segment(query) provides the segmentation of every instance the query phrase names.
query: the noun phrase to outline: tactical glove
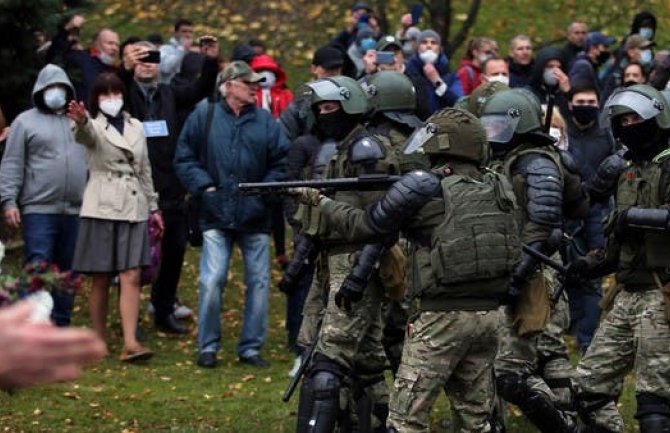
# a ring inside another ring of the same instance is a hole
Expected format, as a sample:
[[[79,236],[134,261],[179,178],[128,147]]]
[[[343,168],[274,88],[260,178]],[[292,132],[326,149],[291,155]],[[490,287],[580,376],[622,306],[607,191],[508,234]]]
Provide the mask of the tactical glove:
[[[323,196],[319,190],[314,188],[304,187],[298,187],[294,188],[289,188],[288,193],[297,197],[300,202],[306,205],[314,206],[318,206],[320,201]]]
[[[350,275],[345,278],[335,297],[336,304],[339,308],[351,313],[352,303],[358,302],[362,299],[365,286],[365,282],[358,279]]]

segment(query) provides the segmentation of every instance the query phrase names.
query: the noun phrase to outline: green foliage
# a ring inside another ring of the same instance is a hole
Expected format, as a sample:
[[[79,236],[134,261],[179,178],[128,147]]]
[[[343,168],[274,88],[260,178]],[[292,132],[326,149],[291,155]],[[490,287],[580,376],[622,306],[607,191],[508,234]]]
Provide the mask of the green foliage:
[[[82,10],[91,4],[91,0],[3,0],[0,4],[0,40],[5,41],[0,47],[0,68],[3,72],[3,77],[0,81],[0,94],[2,98],[0,103],[9,121],[21,111],[31,104],[31,90],[38,71],[38,63],[35,52],[36,47],[33,35],[34,30],[43,30],[53,34],[59,21],[64,14]]]

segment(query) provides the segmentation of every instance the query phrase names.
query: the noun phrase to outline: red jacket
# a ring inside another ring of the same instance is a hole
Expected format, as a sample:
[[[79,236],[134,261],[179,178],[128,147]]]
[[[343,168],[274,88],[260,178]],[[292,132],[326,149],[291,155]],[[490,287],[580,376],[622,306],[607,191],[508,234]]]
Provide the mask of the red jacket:
[[[481,83],[481,70],[474,64],[472,60],[466,59],[462,59],[459,65],[459,67],[456,73],[461,83],[463,91],[463,95],[470,95]]]
[[[271,99],[270,110],[273,117],[278,118],[282,112],[289,104],[293,99],[293,94],[286,86],[286,74],[274,60],[269,55],[261,54],[253,58],[250,64],[251,68],[256,72],[267,70],[273,72],[276,77],[276,81],[274,85],[270,90]],[[256,95],[257,106],[262,108],[262,88],[259,89]]]

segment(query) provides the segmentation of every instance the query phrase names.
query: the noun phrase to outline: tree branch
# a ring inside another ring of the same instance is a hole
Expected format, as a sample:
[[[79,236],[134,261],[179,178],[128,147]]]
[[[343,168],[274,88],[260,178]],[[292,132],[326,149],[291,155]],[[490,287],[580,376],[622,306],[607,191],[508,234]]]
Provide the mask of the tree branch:
[[[445,51],[449,57],[463,44],[470,30],[474,26],[481,4],[481,0],[472,0],[468,11],[466,19],[458,32],[449,42],[447,46],[445,46]]]

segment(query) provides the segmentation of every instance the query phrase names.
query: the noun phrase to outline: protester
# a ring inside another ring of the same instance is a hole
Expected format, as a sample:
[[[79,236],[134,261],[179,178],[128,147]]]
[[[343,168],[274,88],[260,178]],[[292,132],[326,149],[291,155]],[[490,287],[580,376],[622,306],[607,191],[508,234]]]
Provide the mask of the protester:
[[[623,69],[622,78],[622,84],[625,88],[635,84],[647,84],[647,75],[643,66],[639,63],[635,62],[631,62]]]
[[[162,234],[163,222],[157,203],[157,195],[154,191],[146,141],[141,122],[122,110],[126,89],[117,74],[102,74],[94,81],[90,97],[90,117],[81,102],[71,101],[68,106],[68,115],[76,124],[75,139],[86,147],[89,167],[89,177],[84,194],[80,216],[81,220],[74,257],[73,268],[81,273],[91,274],[92,282],[89,297],[89,310],[94,331],[103,339],[106,329],[109,288],[113,276],[118,274],[120,279],[120,296],[119,309],[122,323],[124,344],[120,359],[125,362],[133,362],[153,357],[153,352],[139,343],[136,337],[140,297],[140,268],[150,264],[148,224],[153,224]]]
[[[165,84],[169,84],[171,80],[180,70],[184,57],[191,49],[193,45],[193,32],[194,34],[193,23],[189,20],[181,18],[175,22],[174,29],[174,34],[170,39],[168,43],[160,46],[161,57],[160,62],[160,73],[159,82]]]
[[[432,114],[442,108],[453,105],[463,94],[460,81],[456,75],[449,72],[449,60],[445,54],[441,52],[441,39],[438,33],[430,29],[422,32],[418,38],[419,42],[417,53],[412,56],[407,62],[405,72],[415,84],[417,93],[417,100],[426,102],[427,109],[421,110],[420,106],[416,116],[424,120]]]
[[[516,35],[511,41],[508,56],[508,61],[510,72],[510,79],[509,84],[511,88],[520,87],[524,87],[529,84],[530,79],[532,75],[533,65],[533,48],[532,43],[529,37],[524,35]]]
[[[566,35],[567,41],[562,50],[565,63],[568,70],[571,68],[573,62],[577,55],[585,49],[585,42],[588,31],[588,27],[586,23],[579,21],[574,21],[568,26]]]
[[[127,87],[129,91],[127,99],[127,111],[135,118],[142,122],[147,140],[147,144],[153,182],[158,193],[158,205],[165,222],[165,232],[161,242],[162,257],[158,274],[152,287],[151,300],[156,325],[164,331],[176,333],[186,333],[186,329],[176,321],[175,311],[178,307],[176,296],[184,258],[188,233],[187,210],[185,198],[186,192],[175,173],[173,162],[176,145],[182,126],[179,116],[181,110],[190,109],[199,101],[212,93],[215,83],[218,70],[218,44],[210,45],[203,50],[205,58],[199,78],[192,83],[181,86],[159,82],[159,64],[142,61],[149,51],[156,51],[158,47],[144,40],[135,44],[124,60],[123,76],[127,78]]]
[[[268,302],[270,279],[269,237],[270,217],[266,203],[258,196],[240,196],[237,187],[238,182],[276,181],[283,179],[286,150],[290,146],[275,119],[267,111],[256,108],[256,93],[263,76],[254,72],[245,62],[234,61],[224,69],[220,81],[223,100],[214,104],[201,102],[187,120],[178,142],[175,158],[176,173],[189,193],[201,200],[200,224],[204,241],[200,265],[198,340],[198,365],[209,368],[217,366],[216,352],[220,349],[221,329],[221,294],[227,279],[233,244],[237,244],[241,249],[245,267],[244,279],[247,285],[243,328],[237,350],[240,362],[259,368],[267,368],[269,364],[260,353],[267,336]],[[211,114],[210,132],[204,130],[209,109]]]
[[[571,87],[569,77],[565,74],[562,53],[559,49],[552,47],[543,47],[538,53],[534,62],[533,72],[529,81],[528,87],[538,98],[542,104],[548,104],[553,97],[555,107],[560,110],[561,114],[565,117],[568,111],[567,104],[567,95]]]
[[[456,73],[461,85],[463,95],[469,95],[481,82],[481,70],[484,63],[490,58],[498,55],[498,47],[496,42],[490,38],[480,37],[476,37],[469,42],[465,58],[461,60],[459,67]]]
[[[75,98],[74,88],[63,69],[50,63],[41,70],[33,87],[33,100],[35,107],[21,113],[13,122],[0,168],[0,196],[6,224],[12,228],[23,228],[24,258],[26,263],[42,261],[55,264],[63,271],[71,270],[79,223],[79,215],[87,174],[84,148],[76,143],[70,128],[70,121],[66,115],[67,103]],[[59,326],[69,326],[74,302],[74,294],[53,293],[54,305],[52,320]]]
[[[356,1],[351,8],[346,28],[335,36],[332,42],[335,44],[345,48],[349,47],[356,39],[359,29],[363,26],[369,26],[370,14],[373,12],[371,7],[368,3],[361,1]]]
[[[270,112],[277,119],[290,103],[293,99],[293,93],[288,89],[286,81],[287,79],[286,73],[277,63],[273,58],[266,54],[259,54],[252,59],[250,63],[251,68],[256,72],[264,76],[265,80],[260,82],[258,91],[256,95],[256,100],[257,106]]]
[[[603,84],[598,76],[598,69],[609,60],[611,56],[610,47],[616,40],[599,32],[591,32],[586,36],[584,52],[577,55],[569,71],[569,77],[571,82],[584,82],[588,81],[594,84],[599,92],[602,88]]]
[[[97,76],[103,73],[116,72],[119,61],[119,37],[116,32],[108,28],[102,28],[94,34],[92,47],[88,50],[83,49],[79,44],[79,33],[86,20],[81,15],[75,15],[62,27],[54,38],[46,58],[46,62],[62,61],[69,76],[73,78],[73,83],[78,98],[88,103],[89,99],[89,92],[93,83]]]

